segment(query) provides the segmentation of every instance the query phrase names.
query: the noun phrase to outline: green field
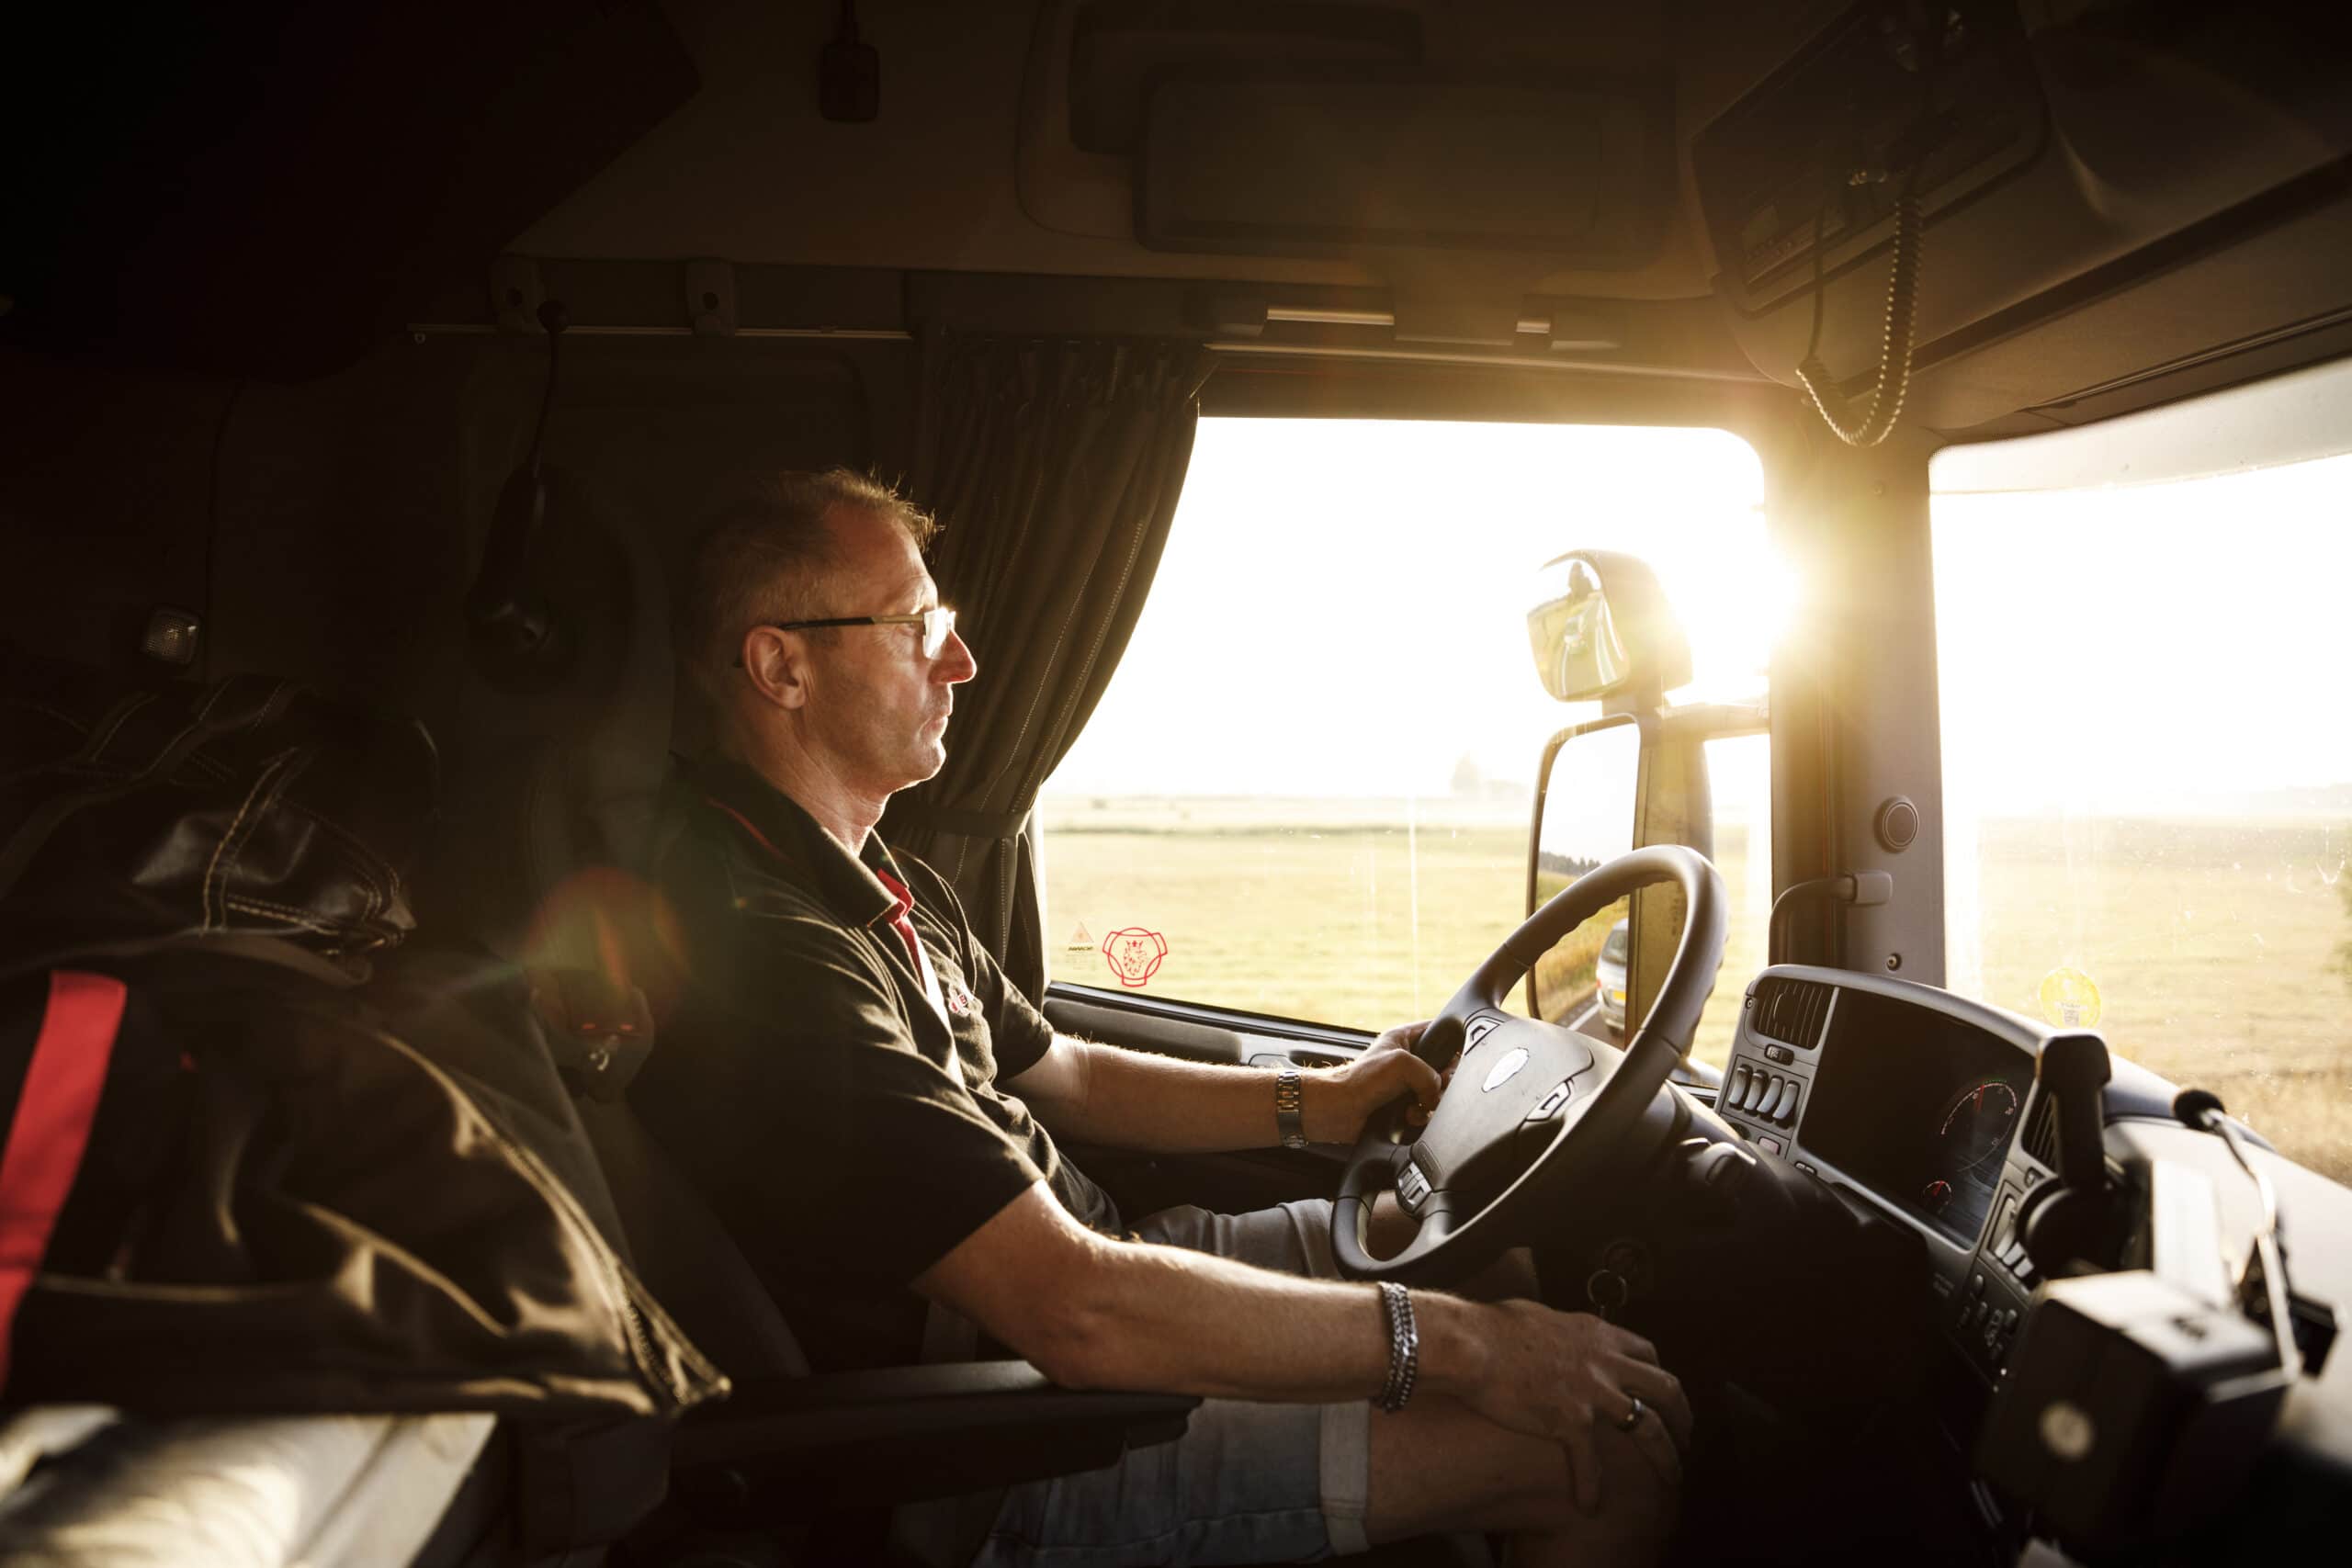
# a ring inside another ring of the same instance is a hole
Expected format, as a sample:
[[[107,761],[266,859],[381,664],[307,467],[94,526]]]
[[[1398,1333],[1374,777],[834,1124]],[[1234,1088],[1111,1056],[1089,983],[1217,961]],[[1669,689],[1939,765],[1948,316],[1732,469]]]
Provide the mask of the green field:
[[[1140,994],[1374,1030],[1431,1013],[1521,918],[1525,886],[1525,821],[1499,812],[1430,808],[1409,829],[1396,809],[1260,801],[1048,800],[1042,809],[1049,955],[1056,979],[1118,988],[1098,946],[1111,931],[1137,926],[1163,936],[1168,955]],[[2088,973],[2102,993],[2100,1030],[2120,1052],[2181,1083],[2206,1086],[2290,1155],[2340,1180],[2352,1181],[2352,1003],[2337,948],[2352,938],[2352,911],[2323,875],[2331,842],[2340,856],[2346,830],[2302,824],[2110,823],[2064,838],[2040,824],[1986,823],[1983,839],[1982,997],[2034,1016],[2041,977],[2062,964]],[[1750,880],[1742,835],[1717,844],[1735,917],[1724,963],[1692,1054],[1721,1065],[1741,993],[1761,963],[1766,888]],[[1081,952],[1068,949],[1080,925],[1091,941]],[[1582,934],[1594,946],[1605,920]]]
[[[2120,1053],[2181,1084],[2206,1087],[2286,1152],[2338,1180],[2352,1183],[2352,993],[2339,954],[2352,939],[2352,906],[2343,897],[2345,824],[2116,821],[2076,826],[2071,840],[2045,823],[1988,823],[1980,855],[1984,893],[1980,995],[1996,1004],[2035,1014],[2041,977],[2062,963],[2092,976],[2104,1005],[2097,1028]]]
[[[1096,947],[1110,931],[1138,926],[1163,935],[1170,951],[1143,994],[1206,1002],[1274,1015],[1374,1030],[1431,1014],[1523,917],[1526,869],[1524,819],[1400,824],[1351,820],[1330,810],[1265,802],[1114,802],[1048,804],[1044,815],[1048,945],[1055,978],[1115,988],[1118,983]],[[1709,1005],[1693,1053],[1720,1065],[1727,1054],[1739,994],[1762,960],[1761,917],[1736,923],[1726,954],[1721,997]],[[1718,859],[1736,910],[1753,906],[1762,891],[1747,886],[1745,854],[1726,844]],[[1071,953],[1066,942],[1081,923],[1093,942]],[[1594,951],[1612,915],[1581,933]],[[1523,988],[1510,999],[1523,1011]]]

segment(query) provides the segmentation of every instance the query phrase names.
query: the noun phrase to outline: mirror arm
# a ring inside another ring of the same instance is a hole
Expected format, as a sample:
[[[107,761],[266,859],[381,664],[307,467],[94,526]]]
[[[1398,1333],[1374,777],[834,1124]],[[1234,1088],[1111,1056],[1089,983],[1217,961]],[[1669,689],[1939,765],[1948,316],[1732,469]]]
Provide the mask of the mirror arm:
[[[1603,716],[1631,716],[1640,719],[1656,719],[1667,710],[1664,683],[1655,672],[1645,671],[1626,684],[1603,695],[1601,700]]]

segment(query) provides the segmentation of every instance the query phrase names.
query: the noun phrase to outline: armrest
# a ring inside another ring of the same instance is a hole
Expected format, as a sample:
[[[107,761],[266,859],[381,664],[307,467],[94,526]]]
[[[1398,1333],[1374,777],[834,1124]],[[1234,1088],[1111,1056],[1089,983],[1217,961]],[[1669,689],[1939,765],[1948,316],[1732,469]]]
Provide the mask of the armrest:
[[[690,1413],[674,1433],[673,1465],[682,1491],[730,1493],[748,1501],[788,1494],[804,1506],[842,1507],[907,1502],[981,1490],[1107,1466],[1127,1450],[1172,1440],[1185,1429],[1197,1395],[1061,1389],[1023,1360],[992,1360],[739,1382],[728,1401]]]

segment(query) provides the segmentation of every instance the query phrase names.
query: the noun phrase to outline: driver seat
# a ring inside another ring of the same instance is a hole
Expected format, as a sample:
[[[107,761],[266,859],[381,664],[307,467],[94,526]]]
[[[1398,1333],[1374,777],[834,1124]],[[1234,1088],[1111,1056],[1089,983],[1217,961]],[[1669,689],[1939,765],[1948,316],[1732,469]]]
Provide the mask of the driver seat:
[[[775,1562],[779,1552],[876,1560],[883,1523],[874,1508],[922,1495],[943,1442],[981,1443],[939,1423],[948,1406],[978,1410],[994,1458],[1017,1463],[983,1485],[1050,1475],[1111,1461],[1124,1443],[1173,1438],[1194,1401],[1182,1396],[1079,1393],[1051,1388],[1022,1363],[981,1363],[814,1378],[794,1332],[716,1214],[627,1103],[627,1057],[578,1049],[569,1066],[582,1121],[602,1166],[636,1269],[694,1342],[737,1383],[735,1397],[688,1416],[677,1435],[670,1502],[619,1549],[629,1562]],[[667,576],[645,533],[609,513],[595,517],[586,556],[564,570],[574,594],[593,589],[571,618],[584,638],[572,680],[550,691],[514,693],[470,682],[459,705],[447,798],[460,807],[442,837],[425,927],[446,938],[454,930],[525,965],[597,972],[608,991],[662,987],[647,883],[676,715],[665,595],[643,592]],[[845,1447],[858,1450],[865,1515],[820,1526],[815,1517],[849,1492],[798,1483],[766,1460],[782,1454],[823,1472]],[[1375,1564],[1490,1562],[1478,1537],[1393,1544],[1362,1560]],[[778,1484],[783,1510],[757,1508],[756,1482]],[[550,1030],[559,1055],[585,1043]],[[762,1432],[790,1433],[763,1457]],[[638,1050],[660,1046],[650,1030]]]

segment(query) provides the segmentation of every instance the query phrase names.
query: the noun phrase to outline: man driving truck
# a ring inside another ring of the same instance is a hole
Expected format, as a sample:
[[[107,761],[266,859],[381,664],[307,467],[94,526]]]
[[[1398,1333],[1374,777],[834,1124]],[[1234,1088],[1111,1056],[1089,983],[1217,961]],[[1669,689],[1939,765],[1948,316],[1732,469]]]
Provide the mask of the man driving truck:
[[[978,1562],[1261,1562],[1358,1551],[1385,1540],[1461,1529],[1513,1535],[1521,1563],[1648,1561],[1669,1534],[1690,1417],[1682,1390],[1644,1339],[1587,1314],[1336,1278],[1327,1201],[1229,1215],[1181,1207],[1127,1222],[1106,1193],[1058,1153],[1055,1138],[1166,1153],[1354,1141],[1374,1113],[1407,1094],[1424,1120],[1446,1086],[1411,1050],[1423,1026],[1392,1029],[1348,1066],[1307,1076],[1184,1062],[1057,1035],[975,939],[945,879],[886,847],[874,830],[891,795],[940,770],[954,695],[977,668],[922,560],[933,521],[881,483],[837,469],[780,477],[726,510],[699,545],[678,606],[678,651],[712,719],[711,754],[680,765],[659,879],[677,915],[692,985],[690,1019],[646,1067],[632,1099],[712,1201],[822,1369],[916,1361],[959,1316],[1065,1385],[1189,1392],[1205,1398],[1181,1440],[1127,1452],[1116,1466],[1013,1488],[981,1546]]]

